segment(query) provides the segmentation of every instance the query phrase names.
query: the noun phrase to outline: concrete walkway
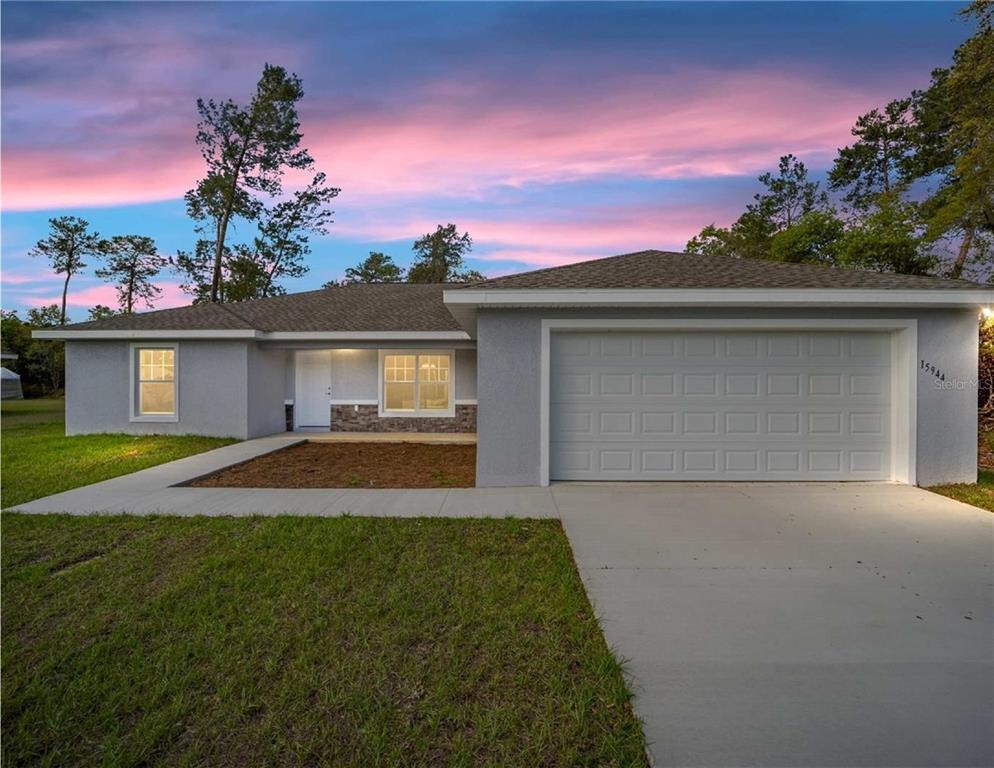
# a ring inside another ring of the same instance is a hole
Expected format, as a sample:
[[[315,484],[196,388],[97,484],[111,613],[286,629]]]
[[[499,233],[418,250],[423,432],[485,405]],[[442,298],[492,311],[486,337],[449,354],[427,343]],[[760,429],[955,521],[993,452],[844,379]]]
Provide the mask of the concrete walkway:
[[[22,504],[9,510],[28,513],[115,514],[230,515],[234,516],[291,514],[336,516],[344,514],[395,517],[442,516],[457,517],[558,517],[549,488],[463,489],[267,489],[186,487],[182,485],[221,469],[310,439],[309,435],[286,433],[237,443],[123,476]]]
[[[609,645],[627,661],[636,692],[636,706],[658,766],[985,766],[994,764],[994,612],[992,606],[994,515],[916,488],[883,484],[565,484],[542,488],[419,490],[309,490],[189,488],[175,485],[302,440],[291,434],[240,443],[18,506],[22,512],[242,515],[263,514],[562,518],[586,589],[601,620]]]

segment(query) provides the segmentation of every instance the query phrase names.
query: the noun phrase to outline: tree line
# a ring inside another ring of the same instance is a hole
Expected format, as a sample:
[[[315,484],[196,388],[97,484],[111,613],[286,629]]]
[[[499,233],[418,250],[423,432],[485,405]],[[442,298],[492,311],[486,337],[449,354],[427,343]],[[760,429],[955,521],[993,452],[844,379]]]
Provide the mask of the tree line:
[[[158,252],[151,238],[134,235],[115,236],[105,240],[90,230],[88,222],[71,215],[50,220],[50,236],[37,244],[35,253],[48,256],[54,270],[64,275],[62,303],[29,309],[23,321],[16,311],[0,311],[0,332],[5,350],[18,355],[18,360],[7,365],[20,373],[25,396],[32,397],[58,392],[63,386],[64,351],[62,342],[31,339],[31,329],[57,327],[66,323],[66,302],[70,278],[87,267],[86,259],[97,257],[104,265],[94,271],[97,276],[114,283],[118,296],[118,309],[98,304],[89,310],[89,320],[99,320],[119,314],[131,314],[141,303],[150,308],[162,291],[152,281],[172,261]],[[356,266],[348,268],[342,281],[324,283],[325,288],[358,283],[446,283],[482,280],[484,275],[464,267],[464,259],[473,246],[469,233],[460,233],[454,224],[449,223],[417,239],[412,246],[416,258],[406,272],[384,253],[374,252]],[[244,295],[233,292],[223,281],[218,300],[232,301],[284,293],[278,284],[266,282],[267,290]],[[210,301],[207,292],[198,288],[194,301]],[[222,281],[233,274],[227,269],[223,269]]]
[[[839,150],[828,175],[827,189],[809,178],[805,165],[792,154],[781,157],[777,170],[758,177],[763,188],[730,227],[707,226],[686,244],[689,252],[788,262],[804,262],[913,274],[940,274],[957,279],[966,275],[991,277],[994,253],[994,5],[990,0],[976,0],[960,13],[976,22],[976,32],[955,51],[951,67],[933,70],[929,86],[859,116],[852,130],[853,143]],[[840,201],[836,206],[830,200],[829,191]]]

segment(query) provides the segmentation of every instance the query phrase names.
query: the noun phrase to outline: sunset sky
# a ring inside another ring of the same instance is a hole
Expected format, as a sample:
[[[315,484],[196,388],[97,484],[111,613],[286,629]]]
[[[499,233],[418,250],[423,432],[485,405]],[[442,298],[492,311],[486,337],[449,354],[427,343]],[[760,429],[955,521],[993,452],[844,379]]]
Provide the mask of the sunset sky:
[[[736,4],[241,3],[3,3],[2,12],[2,308],[22,309],[57,301],[62,281],[27,253],[55,215],[82,215],[102,234],[150,234],[166,254],[191,247],[195,237],[181,198],[204,172],[194,141],[197,96],[247,101],[265,62],[283,65],[301,76],[306,94],[299,108],[305,145],[333,184],[342,188],[330,234],[314,241],[308,276],[286,284],[291,291],[319,287],[376,248],[407,265],[412,241],[440,223],[453,222],[475,239],[472,265],[490,276],[646,248],[679,249],[707,223],[729,224],[756,189],[755,177],[792,151],[822,178],[858,115],[927,84],[932,68],[949,65],[953,49],[972,31],[950,3]],[[70,316],[83,321],[89,306],[115,303],[113,288],[92,277],[93,266],[70,286]],[[164,274],[160,307],[188,303],[173,274]],[[251,239],[251,227],[241,226],[233,238]]]

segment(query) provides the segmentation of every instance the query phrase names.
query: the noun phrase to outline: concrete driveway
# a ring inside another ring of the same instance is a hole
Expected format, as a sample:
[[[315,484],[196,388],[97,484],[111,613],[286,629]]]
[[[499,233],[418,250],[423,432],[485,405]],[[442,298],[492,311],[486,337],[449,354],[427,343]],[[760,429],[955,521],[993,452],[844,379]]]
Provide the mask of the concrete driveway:
[[[611,645],[628,663],[656,765],[720,766],[986,766],[994,764],[994,683],[992,601],[993,515],[915,488],[886,485],[713,485],[618,486],[558,485],[552,490],[585,582]]]

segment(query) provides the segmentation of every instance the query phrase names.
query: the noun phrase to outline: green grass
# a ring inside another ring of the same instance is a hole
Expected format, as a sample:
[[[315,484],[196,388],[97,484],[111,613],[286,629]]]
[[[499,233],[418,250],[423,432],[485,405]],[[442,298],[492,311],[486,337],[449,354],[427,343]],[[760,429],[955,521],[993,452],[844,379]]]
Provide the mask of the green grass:
[[[929,487],[929,490],[965,503],[994,512],[994,470],[988,470],[980,469],[978,473],[978,482],[974,484],[954,484]]]
[[[34,516],[5,514],[2,543],[2,743],[5,765],[626,766],[645,766],[642,728],[633,715],[619,664],[609,652],[580,583],[565,536],[557,521],[339,518],[157,518]]]
[[[0,481],[0,507],[5,508],[48,495],[118,476],[235,442],[231,439],[194,436],[133,436],[117,434],[85,435],[66,437],[64,433],[64,400],[24,400],[3,402],[0,406],[0,462],[3,466]]]

